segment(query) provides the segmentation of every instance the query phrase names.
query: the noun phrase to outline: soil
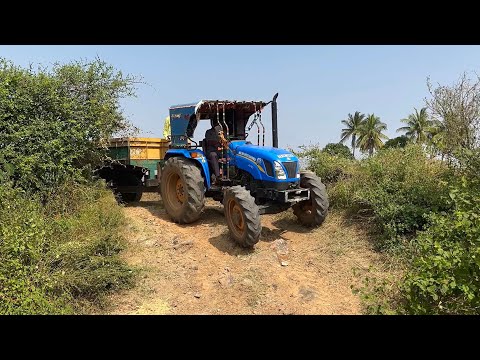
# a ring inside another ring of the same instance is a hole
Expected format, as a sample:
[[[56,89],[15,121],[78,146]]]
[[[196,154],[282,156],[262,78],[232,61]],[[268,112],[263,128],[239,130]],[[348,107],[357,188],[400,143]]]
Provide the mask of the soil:
[[[262,216],[262,231],[260,239],[253,250],[241,248],[230,239],[221,204],[209,199],[199,221],[188,225],[179,225],[172,222],[164,210],[160,196],[156,194],[144,194],[143,201],[124,207],[128,223],[126,233],[129,245],[122,255],[128,263],[140,270],[139,280],[135,288],[112,295],[109,300],[112,305],[107,313],[112,314],[362,314],[360,298],[352,293],[351,285],[358,286],[361,280],[355,273],[365,273],[370,266],[381,263],[380,255],[374,251],[364,228],[357,223],[353,223],[340,213],[331,212],[322,226],[315,229],[307,229],[299,224],[291,210],[279,214]]]

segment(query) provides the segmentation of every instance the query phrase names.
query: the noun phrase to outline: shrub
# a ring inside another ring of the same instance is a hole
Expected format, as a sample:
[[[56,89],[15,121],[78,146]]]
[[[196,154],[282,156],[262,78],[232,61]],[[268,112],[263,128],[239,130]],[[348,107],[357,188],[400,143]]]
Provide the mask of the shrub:
[[[332,206],[344,208],[368,218],[372,220],[381,236],[377,244],[380,249],[393,248],[400,244],[402,238],[413,236],[416,231],[424,229],[428,222],[430,213],[440,212],[449,209],[447,180],[451,177],[451,171],[441,162],[427,157],[421,147],[414,145],[410,145],[405,148],[386,149],[369,158],[358,161],[352,161],[329,155],[312,149],[307,153],[308,167],[329,184],[328,190]]]
[[[133,280],[133,271],[117,256],[123,245],[121,233],[123,216],[110,191],[91,181],[91,169],[106,156],[101,147],[112,134],[133,130],[121,111],[120,98],[134,95],[135,79],[120,72],[98,59],[91,62],[73,62],[65,65],[55,64],[51,70],[18,67],[0,58],[0,314],[44,314],[82,312],[86,309],[79,304],[100,304],[104,294],[116,289],[130,286]]]
[[[24,69],[0,58],[0,132],[2,136],[0,140],[0,169],[4,170],[13,181],[15,186],[38,193],[45,199],[49,190],[71,178],[82,181],[84,176],[89,174],[92,166],[100,161],[105,155],[99,145],[114,133],[130,129],[129,124],[123,115],[119,103],[121,98],[134,95],[134,78],[126,76],[100,60],[89,62],[75,62],[63,65],[55,64],[50,71],[40,68],[35,71],[31,68]]]
[[[0,314],[57,314],[82,312],[84,308],[78,305],[100,305],[106,293],[117,289],[132,286],[135,272],[119,259],[118,254],[123,247],[124,240],[121,235],[121,227],[124,221],[121,209],[117,204],[111,191],[105,189],[99,184],[88,186],[71,183],[58,189],[46,205],[42,207],[39,200],[7,184],[0,184]]]
[[[322,152],[324,152],[328,154],[337,156],[353,160],[354,158],[353,154],[352,153],[349,148],[345,145],[340,143],[328,143],[322,150]]]
[[[411,268],[406,277],[402,287],[406,303],[405,307],[408,312],[418,314],[480,314],[480,193],[472,193],[465,184],[455,188],[450,192],[455,208],[454,213],[432,215],[432,226],[427,230],[417,237],[418,251]]]
[[[403,257],[402,267],[404,275],[397,280],[390,279],[386,281],[366,278],[363,287],[353,290],[361,295],[367,312],[374,313],[439,314],[480,314],[480,176],[480,164],[479,151],[468,150],[456,155],[455,176],[449,177],[449,195],[445,201],[447,205],[447,211],[436,210],[429,213],[427,225],[422,231],[418,231],[409,248],[408,257]],[[388,257],[394,261],[399,257]]]
[[[383,234],[383,242],[379,245],[388,247],[394,246],[402,235],[414,235],[416,231],[423,229],[428,222],[428,215],[448,209],[447,197],[448,193],[447,181],[450,174],[447,167],[437,161],[428,159],[421,148],[417,146],[410,146],[404,149],[392,149],[383,151],[376,156],[368,159],[361,164],[362,170],[358,179],[361,186],[357,184],[354,199],[355,203],[365,209],[370,210],[378,227]]]
[[[325,184],[333,184],[347,176],[354,163],[353,160],[343,156],[332,154],[327,151],[320,150],[318,146],[312,146],[308,147],[304,146],[299,148],[303,150],[295,154],[302,160],[306,162],[306,168],[316,173]]]
[[[62,294],[52,294],[55,281],[55,277],[50,274],[45,260],[49,245],[50,236],[47,221],[42,215],[38,202],[28,200],[22,192],[4,184],[0,186],[0,314],[40,314],[67,313],[72,311],[65,304],[66,297]]]
[[[397,148],[402,148],[406,147],[409,142],[409,140],[407,136],[406,135],[403,135],[387,140],[382,148],[382,149]]]

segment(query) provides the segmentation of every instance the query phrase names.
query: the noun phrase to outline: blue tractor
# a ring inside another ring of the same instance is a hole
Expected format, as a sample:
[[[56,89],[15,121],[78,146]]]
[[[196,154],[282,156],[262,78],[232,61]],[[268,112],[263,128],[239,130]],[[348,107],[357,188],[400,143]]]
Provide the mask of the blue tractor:
[[[289,151],[278,148],[277,109],[277,93],[270,102],[255,101],[204,100],[193,104],[179,105],[170,107],[171,145],[165,156],[165,163],[159,174],[161,195],[167,213],[176,223],[187,224],[196,221],[201,215],[206,197],[210,197],[223,203],[227,222],[231,237],[243,247],[253,247],[259,240],[261,229],[260,215],[279,213],[291,207],[301,223],[307,226],[319,226],[324,220],[328,212],[329,202],[325,186],[314,173],[300,171],[298,158]],[[214,180],[212,164],[206,159],[206,139],[197,143],[192,139],[196,127],[199,121],[208,119],[221,130],[219,134],[223,146],[219,154],[220,178]],[[262,110],[271,103],[273,147],[264,146],[265,140],[265,128],[261,120]],[[257,145],[247,140],[249,133],[254,125],[257,130]]]

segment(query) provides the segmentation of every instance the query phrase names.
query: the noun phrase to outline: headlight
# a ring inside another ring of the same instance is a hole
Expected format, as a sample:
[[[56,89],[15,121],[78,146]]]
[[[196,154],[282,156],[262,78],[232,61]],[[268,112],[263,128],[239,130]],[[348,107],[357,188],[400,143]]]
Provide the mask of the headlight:
[[[277,161],[274,161],[274,165],[275,173],[276,178],[280,180],[286,180],[287,178],[287,177],[284,170],[282,165]]]

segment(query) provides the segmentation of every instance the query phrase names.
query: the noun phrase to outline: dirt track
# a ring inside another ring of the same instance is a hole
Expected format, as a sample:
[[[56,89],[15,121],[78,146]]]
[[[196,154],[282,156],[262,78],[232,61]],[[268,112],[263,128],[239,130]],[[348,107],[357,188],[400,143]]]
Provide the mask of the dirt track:
[[[366,270],[370,265],[379,261],[379,255],[372,251],[363,230],[357,225],[350,224],[338,214],[331,214],[319,229],[308,230],[297,224],[291,211],[282,214],[261,216],[263,228],[261,238],[253,251],[246,250],[237,246],[229,239],[222,206],[217,202],[209,200],[204,213],[198,222],[188,225],[179,225],[170,221],[164,210],[159,195],[145,193],[142,202],[124,208],[130,224],[128,230],[129,247],[123,254],[129,263],[142,269],[139,282],[135,288],[112,296],[113,307],[109,313],[116,314],[360,314],[361,310],[359,298],[352,293],[350,286],[359,282],[358,278],[354,277],[353,269]],[[289,252],[285,256],[285,245]]]

